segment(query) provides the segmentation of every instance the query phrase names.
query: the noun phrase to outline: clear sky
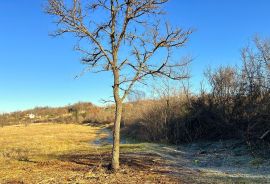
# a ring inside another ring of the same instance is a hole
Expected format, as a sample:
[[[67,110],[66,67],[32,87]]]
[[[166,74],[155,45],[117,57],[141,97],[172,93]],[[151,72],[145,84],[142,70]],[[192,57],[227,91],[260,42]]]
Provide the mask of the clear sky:
[[[44,0],[0,0],[0,112],[7,112],[31,108],[38,106],[60,106],[80,101],[90,101],[99,105],[101,99],[106,99],[111,96],[111,83],[110,75],[98,74],[87,74],[78,79],[73,78],[82,71],[83,67],[80,63],[78,53],[73,51],[73,46],[75,41],[71,36],[66,36],[59,38],[51,38],[47,34],[55,29],[51,17],[43,13]],[[192,77],[191,81],[194,88],[198,86],[202,76],[203,70],[208,66],[231,65],[240,64],[240,56],[239,51],[243,46],[247,45],[252,37],[256,34],[270,37],[270,0],[171,0],[165,7],[167,14],[165,18],[171,22],[171,24],[187,28],[191,27],[196,29],[183,53],[192,55],[195,59],[191,67]]]

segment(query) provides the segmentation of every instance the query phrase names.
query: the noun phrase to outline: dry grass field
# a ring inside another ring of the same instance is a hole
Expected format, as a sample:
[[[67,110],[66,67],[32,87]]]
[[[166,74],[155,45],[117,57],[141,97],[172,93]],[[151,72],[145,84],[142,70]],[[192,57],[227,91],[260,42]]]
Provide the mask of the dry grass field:
[[[76,175],[76,169],[83,169],[70,162],[59,161],[58,156],[72,152],[90,152],[91,148],[88,143],[89,140],[94,139],[96,135],[95,133],[96,129],[84,126],[74,125],[48,124],[32,124],[28,126],[8,126],[0,129],[0,150],[1,154],[0,161],[0,183],[36,183],[41,182],[45,183],[62,182],[66,181]]]
[[[123,168],[119,173],[115,174],[111,173],[105,168],[109,161],[110,145],[99,147],[92,145],[90,141],[107,136],[99,128],[87,126],[70,124],[31,124],[28,126],[21,125],[7,126],[0,129],[0,183],[26,183],[93,183],[141,183],[142,181],[150,183],[168,182],[173,183],[180,183],[179,177],[169,177],[165,174],[156,173],[153,164],[152,157],[148,154],[146,158],[136,156],[132,154],[126,154],[122,156]],[[121,147],[124,152],[133,152],[140,151],[142,148],[135,145],[126,145]],[[149,173],[149,169],[145,164],[149,163],[153,171]]]
[[[189,158],[185,158],[184,154],[178,154],[178,152],[168,150],[164,145],[147,143],[121,144],[121,170],[117,173],[112,173],[107,169],[110,159],[111,144],[110,146],[111,137],[108,130],[103,127],[94,127],[83,125],[65,124],[41,123],[39,124],[19,125],[7,126],[0,128],[0,184],[35,184],[76,183],[80,184],[87,183],[164,183],[265,183],[269,183],[268,179],[263,177],[257,178],[241,175],[232,175],[225,172],[220,173],[201,168],[197,169],[192,166],[193,154],[189,151]],[[191,162],[188,166],[187,162]]]

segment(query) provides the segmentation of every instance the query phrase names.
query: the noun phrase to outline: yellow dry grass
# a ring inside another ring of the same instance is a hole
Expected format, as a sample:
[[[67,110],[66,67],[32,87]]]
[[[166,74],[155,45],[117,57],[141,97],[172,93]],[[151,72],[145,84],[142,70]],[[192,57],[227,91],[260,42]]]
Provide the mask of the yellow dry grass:
[[[137,151],[141,151],[143,146],[139,144],[121,146],[121,150],[126,153],[122,156],[122,170],[115,174],[110,172],[106,168],[110,160],[110,155],[111,145],[106,145],[101,147],[97,147],[89,142],[108,136],[104,131],[100,131],[102,127],[94,127],[82,125],[42,123],[43,124],[31,124],[27,126],[21,125],[7,126],[0,129],[0,184],[35,184],[82,183],[88,184],[95,183],[143,183],[179,183],[178,178],[168,177],[168,175],[160,174],[160,168],[155,168],[153,159],[150,155],[144,154],[136,154]]]
[[[37,157],[36,153],[40,153],[44,155],[51,154],[57,154],[68,151],[85,149],[89,148],[89,141],[95,139],[97,128],[90,127],[86,126],[71,124],[31,124],[28,126],[19,125],[13,126],[8,126],[0,129],[0,146],[1,146],[0,150],[10,149],[15,147],[20,148],[28,149]]]
[[[70,124],[47,124],[30,124],[29,126],[19,125],[0,128],[0,183],[48,183],[63,182],[63,177],[66,181],[78,173],[72,169],[85,169],[82,167],[78,167],[75,163],[63,161],[58,158],[62,155],[75,152],[91,152],[96,151],[90,145],[90,141],[96,138],[96,136],[106,136],[97,134],[98,128],[95,128],[87,126]]]

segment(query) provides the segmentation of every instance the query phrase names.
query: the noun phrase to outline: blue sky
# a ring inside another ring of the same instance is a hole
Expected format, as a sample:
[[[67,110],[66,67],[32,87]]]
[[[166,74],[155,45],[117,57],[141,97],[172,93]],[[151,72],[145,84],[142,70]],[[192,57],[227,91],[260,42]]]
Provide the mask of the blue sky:
[[[7,112],[31,108],[38,106],[60,106],[80,101],[90,101],[100,105],[100,99],[108,99],[111,95],[111,76],[107,74],[87,74],[78,79],[73,78],[82,71],[83,67],[80,63],[78,53],[73,51],[73,47],[75,40],[69,36],[54,38],[49,37],[48,33],[54,30],[51,17],[43,13],[44,0],[0,0],[0,21],[1,25],[0,34],[0,112]],[[191,67],[192,77],[191,81],[195,91],[198,86],[202,76],[203,70],[208,66],[231,65],[241,64],[239,51],[243,46],[247,45],[253,36],[257,34],[270,37],[270,14],[269,12],[270,4],[269,0],[185,0],[172,0],[164,7],[168,14],[164,17],[174,25],[187,28],[191,27],[196,29],[183,53],[191,55],[195,58]]]

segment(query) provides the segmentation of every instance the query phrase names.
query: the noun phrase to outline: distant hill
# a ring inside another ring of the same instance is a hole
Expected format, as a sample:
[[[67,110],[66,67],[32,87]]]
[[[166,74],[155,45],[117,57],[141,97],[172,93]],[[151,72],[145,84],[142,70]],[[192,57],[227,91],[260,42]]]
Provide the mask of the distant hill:
[[[44,122],[67,123],[75,123],[98,122],[102,123],[105,122],[112,121],[113,109],[115,109],[111,106],[103,107],[99,107],[91,103],[87,102],[81,102],[62,107],[37,107],[33,109],[23,111],[19,111],[10,113],[5,113],[0,116],[0,125],[4,126],[5,125],[20,124],[37,123]]]
[[[0,115],[0,126],[14,125],[19,124],[40,123],[49,123],[47,122],[56,123],[64,123],[68,124],[70,123],[85,124],[98,125],[103,124],[112,123],[114,119],[114,111],[115,107],[114,105],[110,105],[103,107],[98,106],[93,104],[89,102],[79,102],[74,104],[61,107],[37,107],[33,109],[26,110],[7,113]],[[122,127],[129,123],[132,123],[138,121],[145,111],[158,102],[155,100],[146,99],[142,100],[129,102],[124,103],[123,113],[122,120]]]

